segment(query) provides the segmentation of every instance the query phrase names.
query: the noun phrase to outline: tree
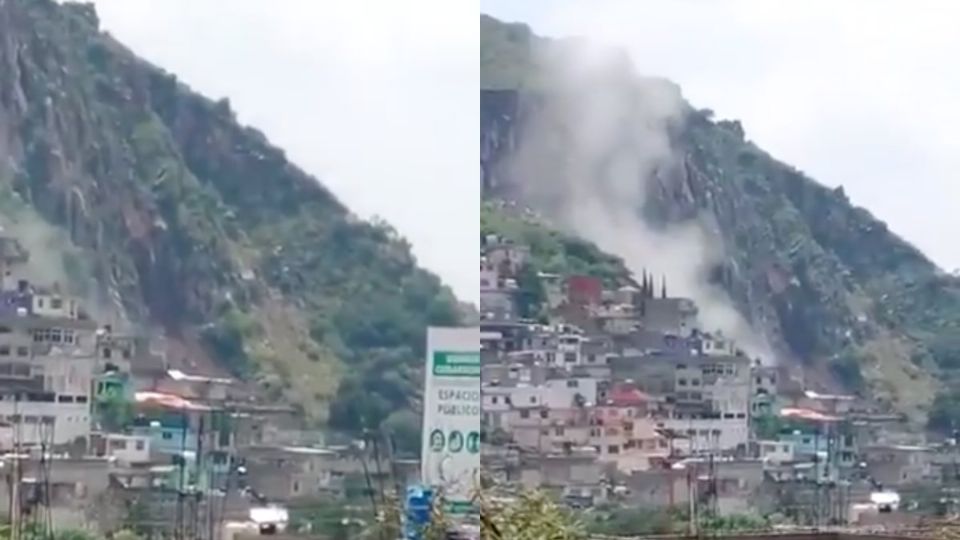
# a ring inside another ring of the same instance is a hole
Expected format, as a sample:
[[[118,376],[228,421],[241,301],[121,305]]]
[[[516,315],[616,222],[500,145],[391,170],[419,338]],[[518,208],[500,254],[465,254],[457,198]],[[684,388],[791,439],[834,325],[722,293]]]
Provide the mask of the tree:
[[[384,432],[392,438],[398,452],[414,456],[419,455],[421,443],[421,421],[420,416],[409,410],[401,410],[393,412],[383,423]]]
[[[479,497],[481,517],[481,539],[486,540],[584,540],[586,536],[580,524],[574,521],[570,514],[541,492],[525,492],[509,503],[495,502],[481,493]]]
[[[530,264],[526,264],[521,268],[517,274],[517,284],[518,288],[517,305],[520,316],[524,318],[536,318],[540,315],[543,305],[546,300],[546,294],[538,272],[534,266]]]
[[[933,402],[928,418],[928,428],[943,434],[952,434],[952,431],[960,426],[958,422],[960,419],[960,393],[955,389],[939,392]]]
[[[133,418],[134,414],[134,408],[132,403],[127,400],[121,395],[111,393],[104,398],[101,402],[97,404],[97,410],[101,428],[107,431],[115,432],[123,430]]]

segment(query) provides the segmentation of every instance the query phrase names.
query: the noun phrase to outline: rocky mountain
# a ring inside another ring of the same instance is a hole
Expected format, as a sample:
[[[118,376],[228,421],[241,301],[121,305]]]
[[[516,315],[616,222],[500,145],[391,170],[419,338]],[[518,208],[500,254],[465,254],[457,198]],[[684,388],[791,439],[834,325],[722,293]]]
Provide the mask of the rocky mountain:
[[[620,258],[622,271],[662,270],[715,316],[709,321],[757,345],[753,350],[802,367],[813,385],[847,388],[874,399],[880,408],[903,412],[920,422],[929,414],[932,427],[946,429],[953,411],[960,412],[952,382],[960,364],[960,279],[945,273],[868,211],[853,204],[841,188],[827,188],[796,169],[777,160],[750,141],[739,121],[717,120],[710,110],[693,107],[672,82],[635,75],[628,58],[614,51],[600,52],[577,40],[542,40],[523,24],[506,24],[486,16],[481,18],[481,158],[487,232],[504,232],[509,236],[532,229],[551,229],[586,239]]]
[[[171,362],[186,360],[206,369],[222,368],[258,383],[268,399],[283,399],[302,406],[311,418],[346,429],[376,426],[391,412],[414,404],[426,324],[453,324],[460,310],[450,291],[433,275],[417,266],[407,243],[388,224],[360,221],[314,178],[295,166],[256,129],[238,125],[228,99],[211,100],[195,93],[169,73],[141,59],[102,31],[92,5],[38,0],[2,0],[0,12],[0,223],[30,249],[38,278],[57,279],[74,292],[85,295],[104,317],[163,331],[170,342]]]

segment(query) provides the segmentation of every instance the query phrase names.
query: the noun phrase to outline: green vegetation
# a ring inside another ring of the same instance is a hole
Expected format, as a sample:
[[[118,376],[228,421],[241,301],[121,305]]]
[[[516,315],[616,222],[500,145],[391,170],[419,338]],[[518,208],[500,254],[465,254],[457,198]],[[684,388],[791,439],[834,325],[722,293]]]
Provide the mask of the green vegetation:
[[[652,190],[645,199],[644,213],[655,227],[701,219],[717,235],[712,241],[727,248],[716,283],[726,289],[743,313],[767,313],[762,329],[775,348],[785,350],[819,373],[830,375],[839,383],[921,423],[938,391],[944,393],[931,411],[943,410],[960,382],[960,277],[948,275],[866,210],[853,205],[841,187],[825,187],[793,167],[778,161],[751,142],[738,121],[716,119],[713,112],[683,103],[670,130],[676,156],[683,158],[683,180],[676,190]],[[543,77],[535,60],[539,48],[558,55],[566,44],[536,36],[528,28],[481,17],[481,90],[493,90],[481,123],[494,131],[480,133],[485,147],[497,149],[490,162],[502,166],[521,142],[522,127],[511,122],[531,116],[538,103],[550,100],[550,89],[534,84]],[[617,279],[617,264],[589,255],[585,261],[547,224],[506,212],[512,205],[492,202],[511,195],[510,183],[521,180],[503,177],[509,167],[501,167],[497,184],[484,192],[483,228],[533,246],[535,271],[576,272]],[[549,145],[555,155],[540,156],[543,161],[560,160],[568,153],[561,132]],[[671,83],[637,77],[637,84],[667,85]]]
[[[586,527],[590,533],[617,536],[638,536],[684,534],[689,530],[689,515],[686,511],[675,508],[666,511],[640,508],[602,507],[590,512]],[[771,524],[767,519],[759,516],[740,514],[732,514],[723,516],[709,515],[701,516],[697,523],[698,530],[707,534],[719,534],[752,531],[767,530]]]
[[[861,365],[861,360],[855,355],[845,354],[831,360],[829,364],[830,369],[834,376],[847,388],[852,390],[859,391],[863,389],[865,385],[865,379],[862,372]]]
[[[565,276],[574,275],[589,275],[604,279],[608,284],[613,285],[629,280],[629,272],[621,259],[603,252],[595,245],[574,236],[559,232],[528,216],[516,216],[506,211],[495,201],[483,201],[481,209],[481,232],[483,236],[494,234],[520,245],[529,246],[531,255],[530,268],[526,271],[531,273],[540,272],[553,273]],[[519,285],[527,287],[526,292],[533,295],[535,301],[542,293],[528,279]]]
[[[954,431],[960,429],[960,389],[954,387],[937,394],[933,402],[928,418],[928,428],[934,431],[947,435],[952,435]]]
[[[534,59],[531,51],[531,47],[535,38],[529,28],[523,24],[505,24],[486,16],[481,16],[481,33],[480,60],[482,89],[508,89],[528,86],[530,82],[529,78],[536,72],[533,68]]]
[[[19,57],[21,77],[12,79],[13,69],[0,69],[0,82],[24,93],[23,115],[8,119],[21,127],[12,143],[25,149],[23,160],[3,163],[0,209],[29,208],[42,221],[70,231],[71,255],[57,258],[72,276],[92,272],[97,280],[96,292],[116,291],[126,317],[155,322],[192,351],[197,340],[211,357],[241,377],[262,382],[264,395],[303,407],[310,419],[352,432],[378,428],[388,416],[416,407],[426,326],[458,324],[456,300],[438,278],[418,266],[407,242],[385,223],[360,221],[315,179],[293,165],[255,129],[238,125],[228,99],[211,100],[196,94],[172,76],[139,59],[98,30],[95,12],[46,2],[16,2],[4,6],[20,24],[5,30],[0,52],[29,51]],[[412,450],[409,417],[397,416],[389,427]],[[70,183],[57,178],[58,170],[71,170]]]
[[[52,531],[48,531],[41,527],[29,523],[22,531],[20,538],[23,540],[101,540],[101,536],[89,531],[81,529],[68,529]],[[115,540],[141,540],[140,536],[133,532],[128,530],[122,530],[113,533],[112,538]],[[10,524],[4,524],[0,526],[0,539],[9,539],[11,536]]]
[[[569,512],[564,509],[542,492],[525,492],[508,502],[495,502],[485,498],[481,499],[481,511],[484,517],[482,525],[481,536],[491,540],[539,540],[543,539],[564,540],[580,540],[586,538],[584,529]]]
[[[133,419],[135,413],[133,404],[122,396],[112,394],[96,404],[96,413],[101,425],[102,429],[109,432],[122,432],[130,423]]]

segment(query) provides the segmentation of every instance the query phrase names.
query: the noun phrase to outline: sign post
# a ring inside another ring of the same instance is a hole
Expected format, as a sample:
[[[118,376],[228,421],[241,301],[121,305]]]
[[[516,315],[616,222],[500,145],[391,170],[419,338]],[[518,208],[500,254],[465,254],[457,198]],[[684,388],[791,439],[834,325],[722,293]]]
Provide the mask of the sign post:
[[[430,327],[427,333],[427,354],[425,375],[421,472],[423,484],[436,489],[441,493],[448,513],[455,515],[474,513],[473,496],[477,485],[480,466],[481,384],[479,328],[444,328]]]

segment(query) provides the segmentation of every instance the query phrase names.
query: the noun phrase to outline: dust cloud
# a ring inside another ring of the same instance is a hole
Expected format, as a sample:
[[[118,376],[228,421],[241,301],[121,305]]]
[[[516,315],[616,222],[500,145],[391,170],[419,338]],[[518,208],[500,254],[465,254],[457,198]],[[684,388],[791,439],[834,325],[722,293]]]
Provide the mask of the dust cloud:
[[[720,239],[711,237],[706,215],[675,224],[655,227],[642,216],[647,196],[661,188],[673,189],[680,180],[682,156],[675,155],[671,135],[682,120],[685,105],[678,88],[669,82],[638,77],[628,57],[575,40],[543,48],[538,55],[543,74],[537,85],[547,91],[537,93],[536,110],[525,123],[511,171],[518,197],[556,226],[576,234],[623,258],[635,276],[645,271],[657,277],[666,276],[669,295],[691,298],[698,304],[703,331],[720,330],[753,357],[774,361],[769,345],[736,310],[728,294],[708,282],[708,270],[725,257]]]

